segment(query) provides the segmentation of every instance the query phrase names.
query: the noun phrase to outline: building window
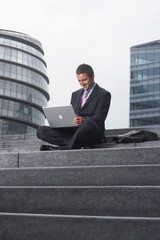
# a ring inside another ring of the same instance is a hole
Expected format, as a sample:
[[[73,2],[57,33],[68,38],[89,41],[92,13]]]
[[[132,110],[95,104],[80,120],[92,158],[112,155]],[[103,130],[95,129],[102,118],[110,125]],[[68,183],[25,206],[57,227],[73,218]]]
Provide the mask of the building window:
[[[48,105],[46,104],[49,99],[48,86],[49,80],[46,73],[46,64],[44,60],[43,51],[41,44],[39,41],[25,34],[16,32],[0,30],[0,135],[9,134],[27,134],[34,133],[39,125],[45,125],[45,117],[41,107]]]
[[[131,47],[131,62],[130,85],[130,127],[136,127],[160,125],[160,116],[159,118],[160,112],[160,41],[155,41],[153,42],[146,43]]]

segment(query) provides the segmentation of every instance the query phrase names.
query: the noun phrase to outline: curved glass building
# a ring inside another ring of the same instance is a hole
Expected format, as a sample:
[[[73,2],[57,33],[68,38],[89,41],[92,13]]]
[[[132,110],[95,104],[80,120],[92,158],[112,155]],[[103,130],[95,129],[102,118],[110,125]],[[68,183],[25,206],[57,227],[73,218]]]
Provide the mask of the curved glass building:
[[[131,47],[131,68],[130,91],[130,127],[139,127],[146,126],[144,127],[155,126],[160,126],[160,40],[138,45]]]
[[[38,126],[45,124],[45,117],[42,110],[42,106],[46,106],[49,99],[48,87],[49,81],[46,71],[46,64],[44,60],[44,54],[41,43],[37,40],[23,33],[15,32],[14,31],[0,30],[0,135],[28,134],[35,133]]]

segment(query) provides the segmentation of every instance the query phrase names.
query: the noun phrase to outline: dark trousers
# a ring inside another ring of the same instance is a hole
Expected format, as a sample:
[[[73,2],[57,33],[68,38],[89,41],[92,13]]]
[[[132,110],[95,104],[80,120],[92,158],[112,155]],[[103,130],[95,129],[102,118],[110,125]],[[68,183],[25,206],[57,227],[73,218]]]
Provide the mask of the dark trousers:
[[[101,136],[99,126],[94,122],[88,119],[83,122],[81,126],[77,127],[61,128],[52,128],[48,126],[40,126],[37,131],[37,137],[42,140],[47,142],[53,144],[53,145],[66,146],[70,149],[78,149],[84,146],[86,146],[101,142]]]

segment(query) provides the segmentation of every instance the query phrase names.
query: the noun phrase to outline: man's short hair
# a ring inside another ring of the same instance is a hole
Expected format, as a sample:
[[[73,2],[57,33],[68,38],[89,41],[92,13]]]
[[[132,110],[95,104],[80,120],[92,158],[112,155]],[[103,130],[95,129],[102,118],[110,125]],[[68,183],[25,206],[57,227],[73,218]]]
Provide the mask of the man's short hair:
[[[93,76],[94,72],[91,66],[87,64],[82,64],[80,65],[79,65],[76,71],[76,74],[81,74],[85,73],[91,78]]]

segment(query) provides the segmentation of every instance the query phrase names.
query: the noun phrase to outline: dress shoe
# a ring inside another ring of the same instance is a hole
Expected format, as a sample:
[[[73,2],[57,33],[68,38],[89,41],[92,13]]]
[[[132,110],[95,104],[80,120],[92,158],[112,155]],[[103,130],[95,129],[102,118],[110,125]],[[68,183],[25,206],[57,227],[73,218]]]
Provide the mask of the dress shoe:
[[[56,147],[49,145],[41,145],[40,150],[41,151],[48,151],[59,150],[60,148],[61,147]]]

